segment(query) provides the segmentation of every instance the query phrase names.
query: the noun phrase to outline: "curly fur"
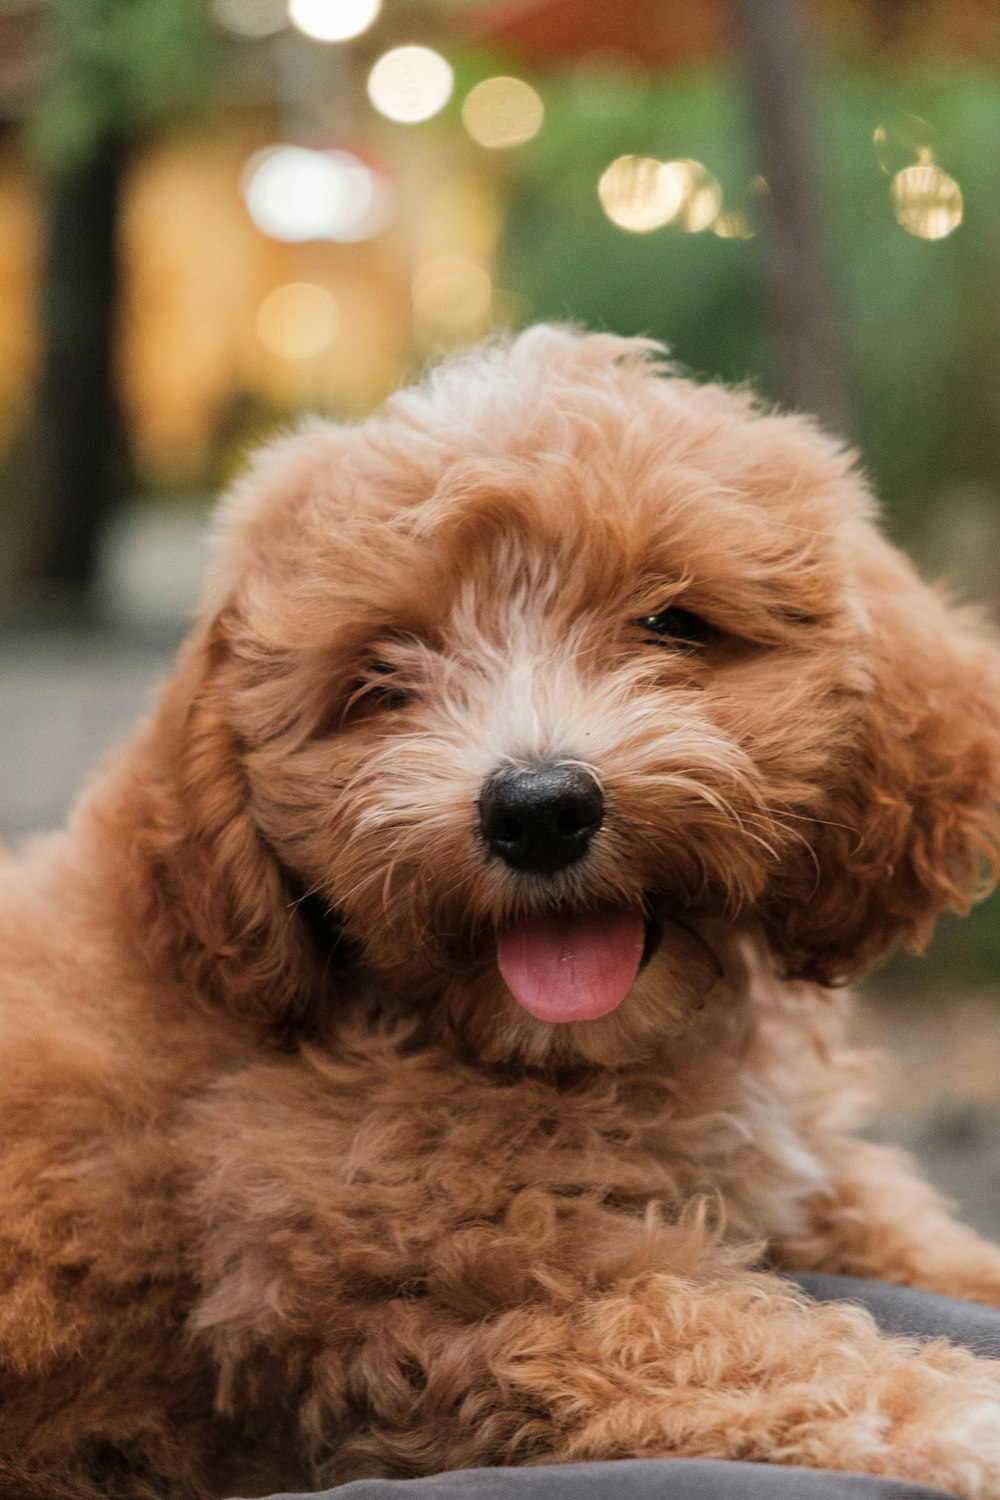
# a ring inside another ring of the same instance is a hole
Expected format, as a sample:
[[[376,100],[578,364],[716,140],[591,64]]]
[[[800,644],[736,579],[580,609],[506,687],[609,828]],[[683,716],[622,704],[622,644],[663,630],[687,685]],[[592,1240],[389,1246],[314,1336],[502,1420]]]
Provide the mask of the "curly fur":
[[[1000,1253],[955,1222],[901,1156],[855,1139],[866,1069],[843,1045],[844,982],[900,940],[919,947],[943,908],[964,911],[989,883],[1000,843],[1000,649],[989,626],[928,590],[875,528],[872,501],[849,456],[805,419],[766,411],[748,394],[688,383],[649,342],[541,328],[449,361],[358,429],[314,421],[262,453],[227,502],[203,612],[153,718],[93,782],[68,826],[0,864],[4,1146],[0,1173],[0,1496],[18,1500],[218,1496],[460,1466],[663,1455],[751,1458],[914,1478],[966,1497],[1000,1496],[1000,1367],[953,1348],[884,1337],[859,1309],[810,1305],[772,1270],[816,1268],[881,1277],[1000,1305]],[[518,1007],[496,970],[495,933],[540,910],[627,906],[657,919],[663,939],[620,1007],[598,1020],[547,1024]],[[608,815],[587,857],[550,876],[518,872],[487,856],[475,806],[491,772],[553,757],[585,766],[602,786]],[[711,622],[705,645],[689,652],[650,646],[636,621],[671,603]]]

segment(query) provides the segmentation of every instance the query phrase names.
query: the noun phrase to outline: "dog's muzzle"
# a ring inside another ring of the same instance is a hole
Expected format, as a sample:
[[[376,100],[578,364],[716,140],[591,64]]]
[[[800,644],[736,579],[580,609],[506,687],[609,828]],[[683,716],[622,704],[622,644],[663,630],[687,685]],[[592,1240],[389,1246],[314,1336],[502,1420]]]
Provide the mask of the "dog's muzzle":
[[[546,761],[524,769],[509,767],[497,771],[485,781],[478,803],[482,835],[487,847],[513,869],[549,875],[574,863],[585,854],[604,817],[604,798],[592,773],[572,763]]]

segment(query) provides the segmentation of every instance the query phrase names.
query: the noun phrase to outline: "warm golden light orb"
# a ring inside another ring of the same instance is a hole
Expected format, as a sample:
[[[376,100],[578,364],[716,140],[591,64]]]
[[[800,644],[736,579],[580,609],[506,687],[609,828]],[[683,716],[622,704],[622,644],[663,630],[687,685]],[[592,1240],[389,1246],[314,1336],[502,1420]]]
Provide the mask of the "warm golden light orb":
[[[314,40],[330,43],[350,40],[362,34],[375,20],[381,9],[381,0],[288,0],[288,16],[299,31]]]
[[[384,117],[399,123],[418,123],[430,118],[441,110],[451,97],[454,84],[453,69],[440,54],[425,46],[407,45],[390,50],[377,60],[369,75],[367,89],[371,103]]]
[[[943,239],[961,224],[963,213],[963,197],[958,183],[948,174],[933,164],[925,162],[906,167],[894,175],[891,186],[892,198],[895,215],[901,227],[914,236],[930,240]]]
[[[327,350],[336,336],[340,320],[339,307],[331,292],[319,285],[304,281],[280,285],[265,298],[258,311],[256,325],[258,336],[267,349],[284,360],[298,362],[315,358]]]
[[[682,201],[682,188],[676,176],[664,172],[662,163],[655,159],[630,155],[617,158],[601,176],[598,186],[598,196],[608,218],[620,228],[632,233],[647,233],[669,222],[680,209]]]
[[[515,77],[497,76],[482,81],[471,90],[462,105],[462,119],[467,131],[474,141],[488,149],[507,149],[526,143],[538,133],[544,119],[544,107],[538,92],[524,81]]]
[[[262,149],[249,160],[242,175],[242,187],[248,211],[256,227],[273,238],[293,243],[321,239],[350,243],[373,237],[385,228],[393,213],[393,193],[389,181],[350,152],[338,150],[323,151],[287,144]]]
[[[670,182],[679,202],[673,218],[677,225],[686,232],[697,233],[709,228],[718,216],[722,206],[722,190],[717,180],[702,163],[691,159],[677,159],[662,164],[662,177]]]
[[[912,164],[926,164],[933,161],[937,142],[937,132],[927,120],[910,112],[879,123],[873,131],[873,146],[880,169],[891,179],[899,171]]]
[[[718,237],[726,239],[749,239],[754,237],[757,231],[751,224],[745,212],[737,210],[724,210],[718,213],[711,225],[712,230]]]

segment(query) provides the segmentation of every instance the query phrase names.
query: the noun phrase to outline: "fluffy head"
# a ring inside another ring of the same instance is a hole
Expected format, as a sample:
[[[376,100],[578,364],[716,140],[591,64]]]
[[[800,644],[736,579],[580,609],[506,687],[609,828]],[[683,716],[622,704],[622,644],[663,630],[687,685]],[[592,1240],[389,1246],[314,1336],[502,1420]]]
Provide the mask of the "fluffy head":
[[[838,983],[902,939],[919,945],[943,907],[963,909],[980,890],[1000,835],[1000,653],[984,626],[945,607],[874,528],[871,499],[849,456],[804,418],[763,411],[748,393],[696,385],[672,373],[654,343],[542,327],[447,362],[359,428],[314,421],[262,453],[223,509],[224,554],[209,587],[207,607],[137,763],[131,809],[149,902],[141,926],[158,957],[206,996],[284,1027],[317,1023],[357,1004],[456,1028],[481,1056],[622,1058],[671,1028],[717,979],[732,933],[765,940],[786,975]],[[549,1025],[518,1007],[497,971],[497,934],[555,910],[576,918],[608,910],[643,914],[656,945],[622,1005],[604,1019]],[[495,772],[553,761],[579,769],[602,789],[605,816],[582,857],[553,872],[511,868],[484,840],[478,803]]]

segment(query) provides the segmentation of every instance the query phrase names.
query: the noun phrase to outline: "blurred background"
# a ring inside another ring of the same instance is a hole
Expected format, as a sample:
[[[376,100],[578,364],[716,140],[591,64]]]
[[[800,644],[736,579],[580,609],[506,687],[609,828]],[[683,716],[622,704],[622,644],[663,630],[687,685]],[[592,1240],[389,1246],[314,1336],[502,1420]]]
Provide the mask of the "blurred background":
[[[552,318],[661,337],[696,376],[751,381],[765,394],[814,413],[861,448],[894,536],[963,596],[1000,604],[1000,6],[989,0],[339,0],[0,0],[0,838],[13,839],[59,822],[85,769],[133,720],[167,666],[198,592],[207,506],[253,445],[306,408],[358,419],[435,354],[490,332]],[[974,1220],[1000,1234],[1000,902],[991,902],[968,923],[944,922],[927,960],[894,960],[872,981],[866,1033],[892,1046],[900,1062],[876,1131],[914,1146]]]

